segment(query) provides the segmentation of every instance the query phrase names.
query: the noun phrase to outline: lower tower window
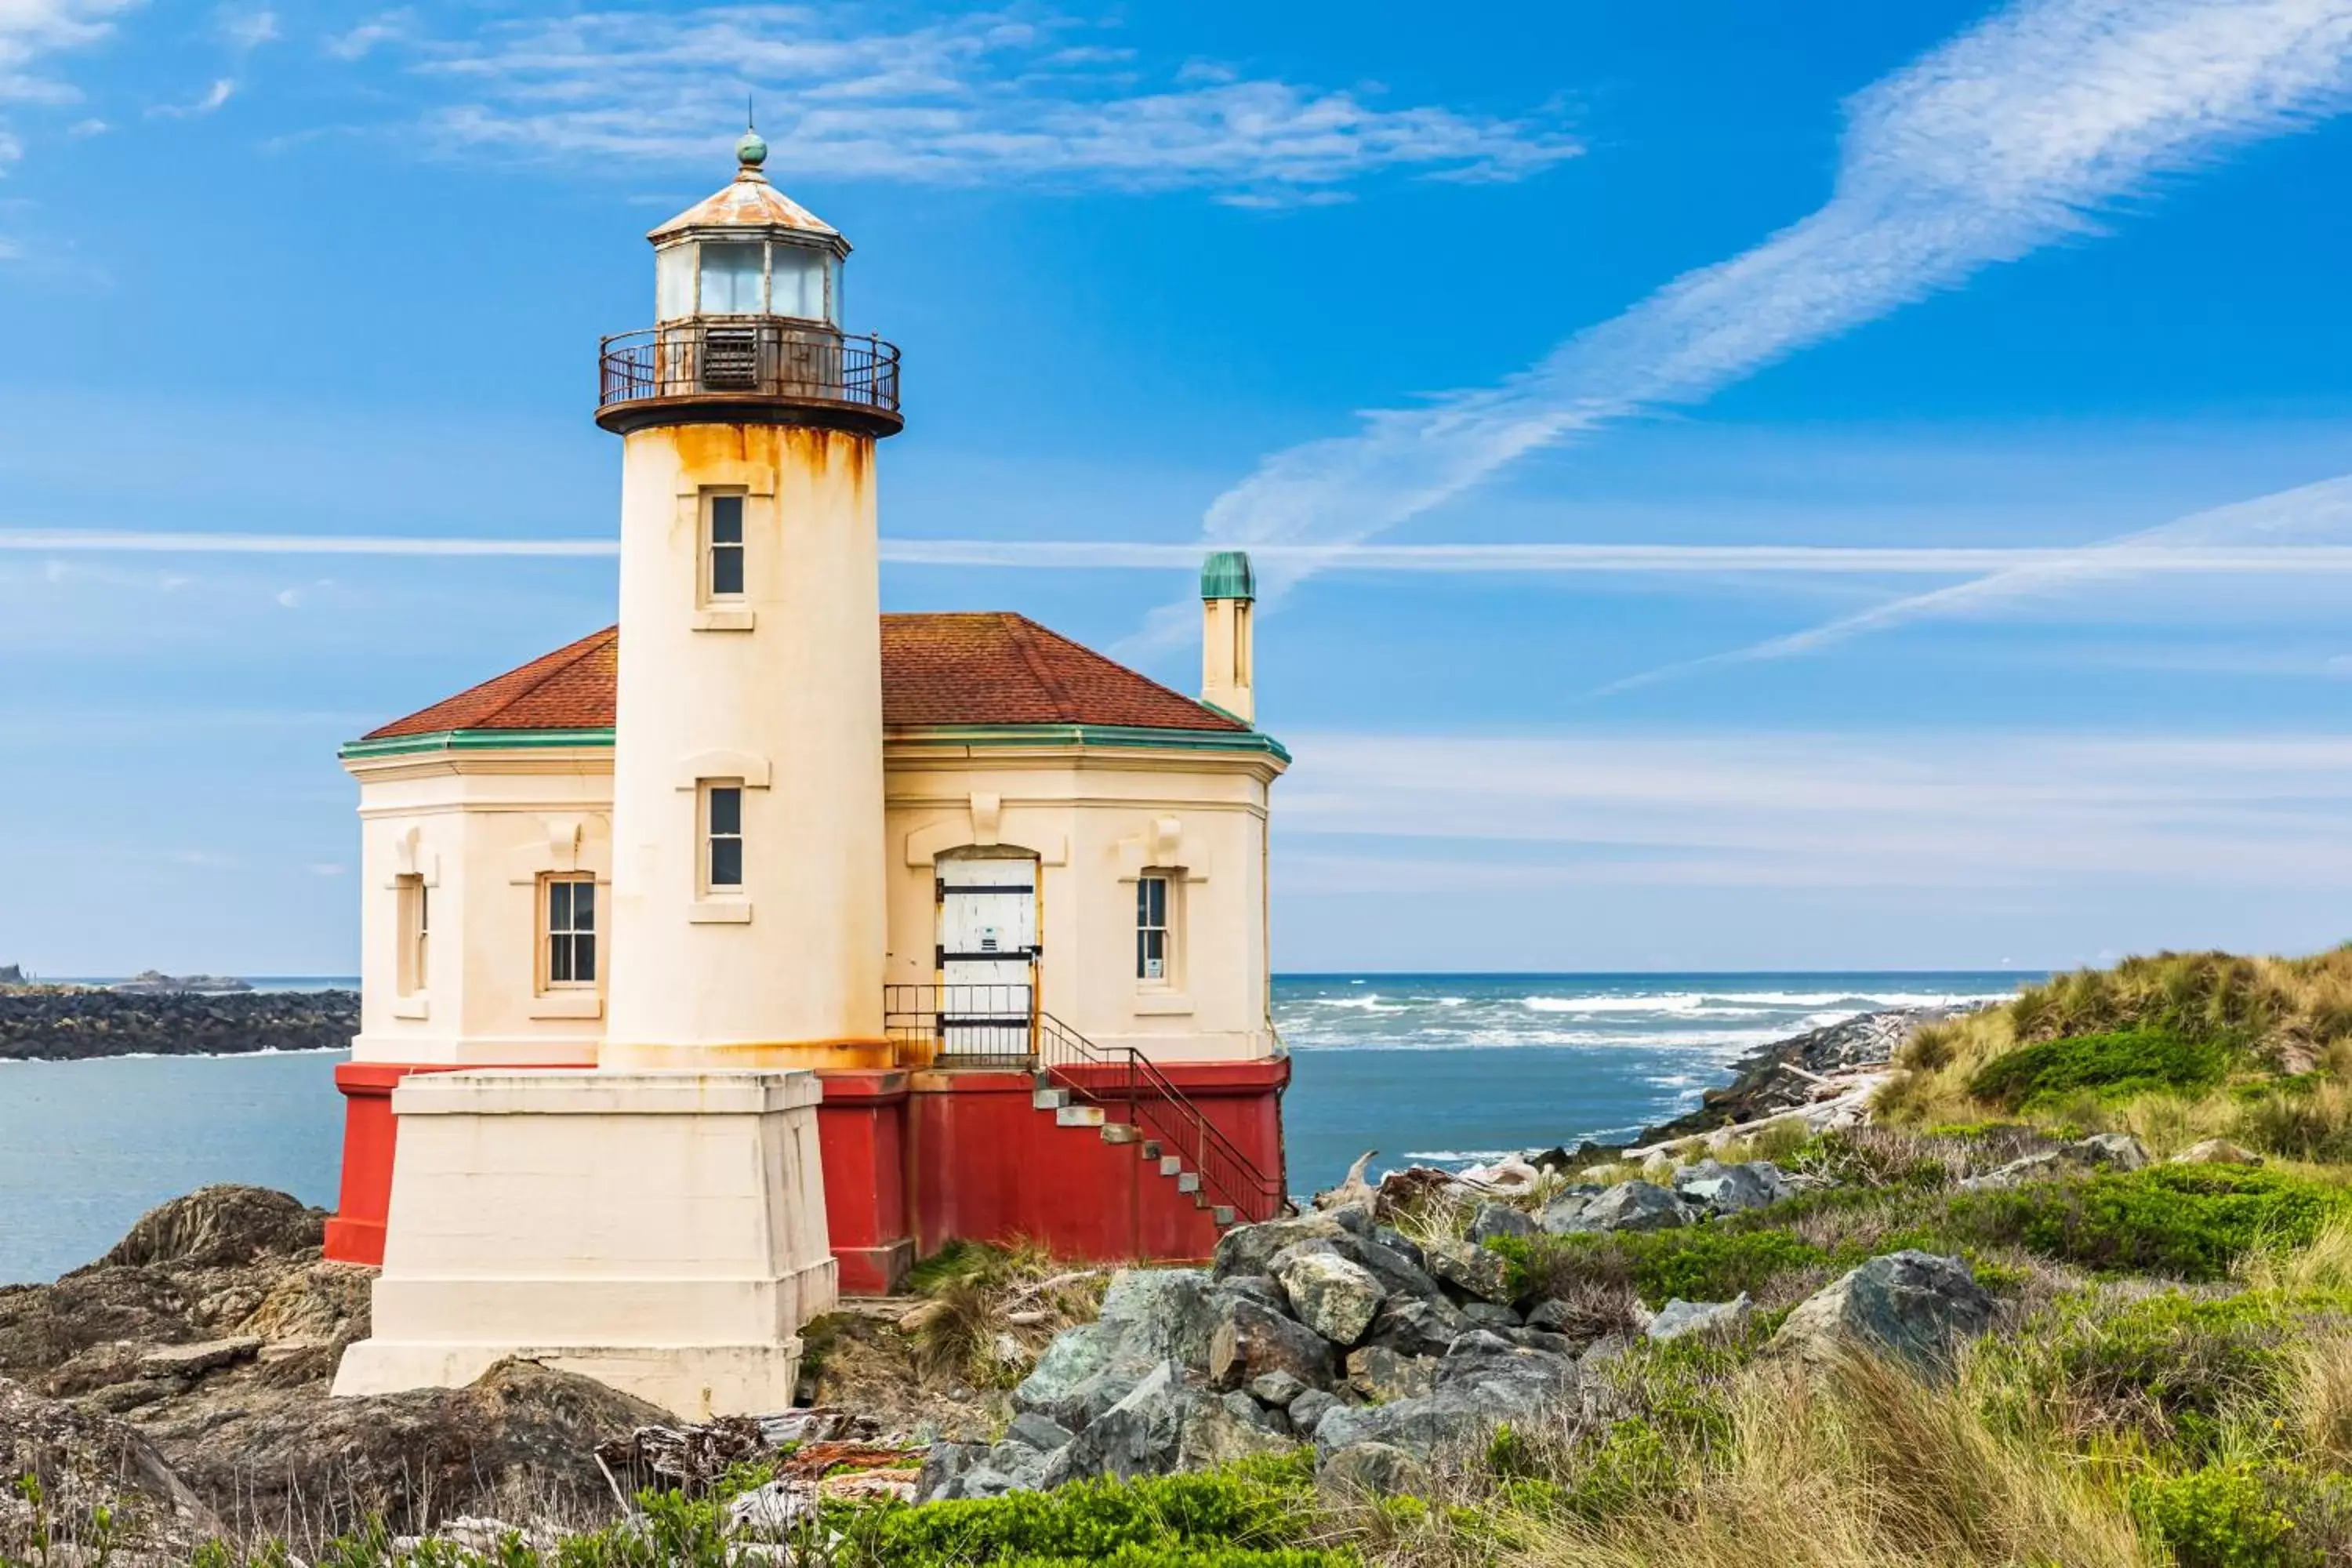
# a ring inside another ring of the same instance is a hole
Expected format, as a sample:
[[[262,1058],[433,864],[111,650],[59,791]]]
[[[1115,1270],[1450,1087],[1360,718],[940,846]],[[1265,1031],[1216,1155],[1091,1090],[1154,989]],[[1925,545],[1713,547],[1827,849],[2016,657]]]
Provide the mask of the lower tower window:
[[[705,869],[707,889],[716,891],[740,891],[743,883],[743,861],[742,787],[733,784],[705,785],[704,808],[706,847]]]

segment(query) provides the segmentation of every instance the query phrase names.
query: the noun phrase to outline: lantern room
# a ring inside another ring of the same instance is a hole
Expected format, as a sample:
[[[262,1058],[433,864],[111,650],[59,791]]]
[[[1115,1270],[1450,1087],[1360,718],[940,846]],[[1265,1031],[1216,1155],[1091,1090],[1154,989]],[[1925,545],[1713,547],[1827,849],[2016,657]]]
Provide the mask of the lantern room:
[[[747,132],[737,146],[740,169],[732,184],[655,230],[648,237],[656,247],[657,320],[665,324],[695,317],[774,317],[838,327],[841,321],[841,265],[851,248],[839,233],[775,189],[761,172],[769,150],[756,132]]]
[[[898,430],[898,351],[886,342],[843,332],[842,275],[850,247],[840,233],[773,187],[762,171],[769,149],[754,131],[737,143],[738,172],[729,185],[648,233],[656,253],[656,326],[607,337],[603,344],[598,422],[617,432],[681,419],[818,424],[886,436]]]

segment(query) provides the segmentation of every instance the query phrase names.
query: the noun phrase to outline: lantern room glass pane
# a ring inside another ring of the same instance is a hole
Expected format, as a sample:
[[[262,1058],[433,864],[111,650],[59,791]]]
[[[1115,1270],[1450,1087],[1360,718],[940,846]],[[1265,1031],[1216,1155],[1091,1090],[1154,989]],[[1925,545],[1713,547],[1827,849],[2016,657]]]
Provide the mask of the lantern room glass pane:
[[[690,316],[694,310],[694,282],[695,247],[690,245],[675,245],[656,252],[657,320],[665,322]]]
[[[701,246],[701,278],[700,313],[705,314],[763,314],[762,286],[762,246],[757,243],[705,241]]]
[[[772,307],[774,314],[814,321],[829,319],[825,306],[825,253],[808,247],[779,243],[772,247]]]

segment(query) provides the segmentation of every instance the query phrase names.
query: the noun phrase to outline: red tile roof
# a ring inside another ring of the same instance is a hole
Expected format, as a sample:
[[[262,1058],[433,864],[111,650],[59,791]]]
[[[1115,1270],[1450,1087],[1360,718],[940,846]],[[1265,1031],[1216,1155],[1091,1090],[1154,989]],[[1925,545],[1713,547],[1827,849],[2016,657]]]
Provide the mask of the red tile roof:
[[[912,729],[974,725],[1083,725],[1243,732],[1246,726],[1013,613],[886,614],[881,626],[883,707],[886,729]],[[618,628],[608,628],[369,733],[370,741],[454,731],[607,729],[614,723]]]

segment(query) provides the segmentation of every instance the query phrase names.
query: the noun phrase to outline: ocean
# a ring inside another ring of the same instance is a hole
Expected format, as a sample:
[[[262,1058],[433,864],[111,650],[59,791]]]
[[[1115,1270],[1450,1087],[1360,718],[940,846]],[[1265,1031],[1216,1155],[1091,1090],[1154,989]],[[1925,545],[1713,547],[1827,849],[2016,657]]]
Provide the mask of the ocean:
[[[1291,1187],[1301,1194],[1335,1183],[1360,1153],[1377,1150],[1374,1171],[1413,1163],[1459,1165],[1516,1151],[1620,1139],[1692,1107],[1748,1049],[1867,1010],[1906,1005],[1998,1000],[2039,974],[1999,973],[1282,976],[1275,983],[1275,1016],[1295,1061],[1286,1110]],[[219,1058],[126,1058],[68,1063],[0,1063],[0,1283],[46,1279],[101,1255],[148,1206],[210,1182],[256,1182],[331,1207],[337,1189],[341,1105],[331,1080],[341,1052]],[[349,978],[268,977],[256,986],[285,990],[357,985]]]

